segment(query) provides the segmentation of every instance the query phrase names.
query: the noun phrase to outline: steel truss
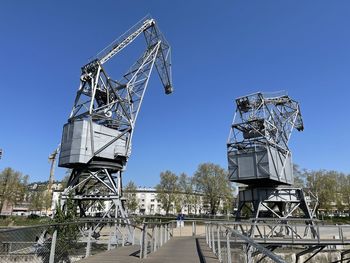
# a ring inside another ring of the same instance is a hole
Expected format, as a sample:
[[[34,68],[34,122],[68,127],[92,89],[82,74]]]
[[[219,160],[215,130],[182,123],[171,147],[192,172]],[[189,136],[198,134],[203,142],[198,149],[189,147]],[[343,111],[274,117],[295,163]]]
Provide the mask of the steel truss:
[[[252,238],[272,238],[289,237],[302,240],[311,234],[312,238],[317,238],[318,233],[315,228],[314,220],[318,199],[309,192],[307,196],[301,188],[292,187],[293,183],[293,172],[291,154],[288,144],[293,128],[301,132],[304,128],[303,122],[298,102],[292,99],[285,93],[264,94],[259,92],[236,99],[236,110],[230,132],[227,145],[229,169],[229,179],[233,182],[241,183],[248,186],[239,188],[238,205],[236,216],[237,221],[241,220],[241,214],[246,213],[251,222],[251,226],[247,229],[241,229],[242,233]],[[260,253],[254,251],[252,244],[246,243],[245,249],[249,261]],[[296,230],[291,222],[301,220],[306,224],[302,235]],[[281,245],[269,245],[265,248],[271,252]],[[259,223],[266,223],[268,227],[263,229],[263,234]],[[261,261],[266,257],[265,253],[257,262]],[[310,247],[305,253],[316,250]],[[315,254],[322,250],[318,249]]]
[[[294,127],[301,132],[304,128],[299,106],[299,104],[284,93],[263,94],[259,92],[236,99],[237,108],[235,114],[233,123],[230,132],[228,143],[228,151],[241,150],[245,150],[254,147],[269,145],[279,150],[285,155],[289,154],[288,142]]]
[[[153,67],[155,66],[166,93],[169,94],[173,92],[171,76],[171,57],[170,46],[159,30],[154,19],[146,17],[98,54],[97,57],[83,67],[80,78],[80,84],[71,113],[62,138],[62,142],[67,141],[65,137],[70,136],[69,130],[76,132],[75,124],[83,121],[87,122],[87,128],[82,129],[83,135],[79,134],[81,141],[87,141],[86,146],[76,148],[75,137],[69,138],[70,145],[62,143],[60,157],[59,166],[72,169],[68,184],[62,195],[62,207],[68,198],[75,200],[81,217],[86,216],[86,211],[93,208],[102,207],[109,201],[110,207],[101,214],[102,218],[110,217],[121,218],[130,226],[130,222],[123,206],[122,191],[122,173],[126,167],[127,161],[131,153],[131,143],[136,121]],[[115,80],[107,74],[104,64],[135,40],[142,33],[145,38],[147,46],[145,51],[123,76],[120,80]],[[77,154],[77,150],[82,158],[77,158],[70,153]],[[109,139],[100,139],[102,135]]]

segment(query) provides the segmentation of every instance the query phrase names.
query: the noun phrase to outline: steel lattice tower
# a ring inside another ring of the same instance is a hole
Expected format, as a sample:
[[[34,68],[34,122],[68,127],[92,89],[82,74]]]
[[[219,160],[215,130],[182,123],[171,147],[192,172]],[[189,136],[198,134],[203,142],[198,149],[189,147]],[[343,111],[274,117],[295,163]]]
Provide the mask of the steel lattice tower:
[[[246,185],[240,188],[238,202],[237,220],[240,218],[243,208],[246,207],[251,213],[251,218],[255,221],[274,219],[284,221],[291,218],[302,218],[309,222],[314,218],[316,205],[307,201],[303,189],[293,187],[293,168],[291,154],[288,144],[293,128],[301,132],[304,128],[303,122],[298,102],[292,99],[285,93],[264,94],[259,92],[236,99],[236,110],[227,145],[228,157],[229,179],[234,182]]]

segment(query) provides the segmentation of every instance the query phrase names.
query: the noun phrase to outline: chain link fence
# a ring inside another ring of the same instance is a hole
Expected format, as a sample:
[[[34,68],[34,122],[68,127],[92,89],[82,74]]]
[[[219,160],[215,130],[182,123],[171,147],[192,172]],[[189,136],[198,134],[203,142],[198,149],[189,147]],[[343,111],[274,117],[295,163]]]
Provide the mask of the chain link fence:
[[[151,222],[143,223],[139,226],[129,224],[116,220],[101,220],[97,221],[89,220],[77,222],[27,227],[21,227],[12,229],[0,230],[0,262],[12,263],[13,262],[20,263],[24,262],[43,263],[71,263],[108,250],[129,245],[136,245],[135,250],[139,250],[137,256],[142,259],[147,257],[147,255],[158,250],[162,246],[173,236],[175,223],[165,222]]]
[[[56,263],[74,262],[86,257],[121,246],[134,244],[140,242],[141,228],[131,225],[127,225],[117,221],[109,222],[78,222],[63,224],[46,225],[29,227],[23,227],[14,229],[0,230],[0,262],[21,262]]]

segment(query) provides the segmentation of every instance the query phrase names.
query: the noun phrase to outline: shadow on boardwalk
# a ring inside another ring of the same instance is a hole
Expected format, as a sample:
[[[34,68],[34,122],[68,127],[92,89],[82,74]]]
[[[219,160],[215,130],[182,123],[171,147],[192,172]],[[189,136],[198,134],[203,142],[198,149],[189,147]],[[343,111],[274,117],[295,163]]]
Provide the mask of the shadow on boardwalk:
[[[129,263],[137,263],[141,262],[150,263],[179,263],[177,262],[199,263],[203,262],[210,263],[214,263],[219,262],[215,255],[214,255],[205,242],[205,238],[201,237],[175,237],[170,240],[162,247],[157,251],[147,255],[147,258],[140,260],[138,257],[140,247],[136,245],[132,246],[121,247],[95,255],[83,260],[79,261],[79,263],[91,263],[95,262],[100,263],[117,263],[122,262]]]

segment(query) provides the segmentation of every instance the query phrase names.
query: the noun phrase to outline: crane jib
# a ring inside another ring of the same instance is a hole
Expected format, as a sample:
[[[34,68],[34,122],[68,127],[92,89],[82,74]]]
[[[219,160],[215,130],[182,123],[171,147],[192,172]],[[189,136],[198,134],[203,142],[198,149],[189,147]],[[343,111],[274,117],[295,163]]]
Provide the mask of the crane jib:
[[[107,63],[106,62],[120,51],[129,44],[137,37],[143,32],[149,28],[155,25],[155,21],[152,19],[149,20],[146,20],[139,29],[138,29],[130,35],[128,36],[120,42],[113,46],[111,50],[104,56],[99,60],[101,64]]]

